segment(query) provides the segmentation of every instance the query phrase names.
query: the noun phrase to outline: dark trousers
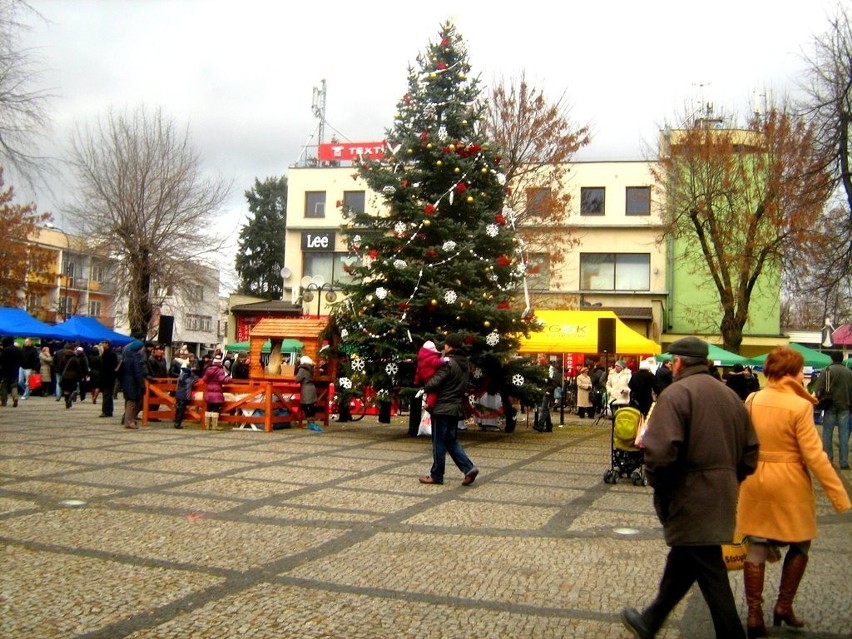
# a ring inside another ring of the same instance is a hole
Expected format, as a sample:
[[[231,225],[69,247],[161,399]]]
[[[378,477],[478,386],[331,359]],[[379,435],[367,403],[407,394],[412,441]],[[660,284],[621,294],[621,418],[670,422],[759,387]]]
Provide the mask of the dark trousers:
[[[113,416],[114,406],[113,395],[109,392],[103,392],[102,395],[102,414],[108,417]]]
[[[688,592],[693,583],[697,582],[704,598],[708,605],[714,625],[717,639],[745,639],[745,635],[730,585],[720,545],[713,546],[674,546],[670,548],[656,599],[643,613],[644,620],[655,633],[660,628],[668,615]]]
[[[177,425],[181,425],[183,420],[185,416],[186,408],[189,402],[189,399],[176,399],[175,408],[175,416],[174,423]]]

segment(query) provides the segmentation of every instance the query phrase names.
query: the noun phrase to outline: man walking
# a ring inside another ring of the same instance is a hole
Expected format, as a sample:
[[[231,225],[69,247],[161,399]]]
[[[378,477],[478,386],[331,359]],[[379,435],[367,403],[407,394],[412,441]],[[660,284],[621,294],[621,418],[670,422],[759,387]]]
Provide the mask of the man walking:
[[[465,417],[461,402],[466,401],[469,371],[469,361],[463,352],[463,340],[459,334],[451,334],[446,337],[442,354],[447,360],[447,364],[439,368],[425,386],[425,393],[437,393],[437,398],[432,409],[432,434],[433,464],[429,476],[420,477],[419,481],[424,484],[443,484],[446,456],[447,452],[464,475],[462,485],[467,486],[473,483],[479,472],[457,440],[458,422]]]
[[[823,432],[823,448],[831,462],[833,460],[833,437],[835,425],[838,427],[839,461],[841,469],[849,469],[850,409],[852,402],[852,371],[842,365],[842,354],[838,351],[832,351],[830,355],[833,362],[819,376],[815,390],[815,395],[821,400],[826,399],[828,404],[824,408],[822,428]]]
[[[736,394],[708,374],[708,345],[694,336],[672,342],[669,352],[673,357],[674,382],[658,398],[651,423],[644,437],[645,473],[654,490],[654,505],[670,549],[656,598],[641,614],[635,608],[623,608],[621,615],[623,624],[639,639],[654,638],[668,615],[696,581],[709,607],[718,639],[744,639],[745,635],[731,590],[720,544],[730,542],[734,534],[738,485],[757,468],[758,441],[744,404]]]
[[[7,406],[8,398],[11,394],[14,408],[18,406],[19,392],[19,388],[18,384],[21,366],[23,361],[21,349],[16,344],[11,336],[3,337],[2,344],[2,354],[0,354],[0,402],[3,406]]]
[[[25,338],[22,353],[22,364],[20,369],[19,384],[23,392],[21,399],[25,400],[29,398],[31,394],[30,383],[30,378],[34,373],[40,369],[39,351],[33,344],[31,338]]]
[[[102,354],[99,361],[99,379],[102,401],[102,410],[99,417],[103,418],[112,417],[114,409],[114,401],[115,384],[119,362],[118,356],[112,348],[111,341],[107,340],[102,342]]]

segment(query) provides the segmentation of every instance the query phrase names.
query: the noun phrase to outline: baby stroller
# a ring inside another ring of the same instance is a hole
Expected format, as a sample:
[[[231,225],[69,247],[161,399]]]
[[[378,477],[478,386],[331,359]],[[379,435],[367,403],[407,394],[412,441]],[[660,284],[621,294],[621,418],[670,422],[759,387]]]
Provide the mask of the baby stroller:
[[[629,477],[635,486],[648,485],[643,468],[643,450],[636,446],[635,442],[642,419],[642,413],[637,409],[630,406],[623,406],[616,410],[612,428],[611,468],[605,471],[604,476],[605,483],[616,484],[621,477]]]

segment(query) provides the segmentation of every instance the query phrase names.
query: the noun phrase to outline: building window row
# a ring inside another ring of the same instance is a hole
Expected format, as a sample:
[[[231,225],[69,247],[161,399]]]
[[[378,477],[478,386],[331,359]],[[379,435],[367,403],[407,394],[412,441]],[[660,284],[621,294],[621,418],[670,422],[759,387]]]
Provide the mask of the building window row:
[[[184,328],[188,331],[195,331],[210,332],[212,328],[213,317],[209,316],[196,315],[192,314],[186,314],[184,322]]]
[[[580,253],[580,289],[595,291],[650,291],[650,254],[644,253]]]
[[[325,217],[327,195],[325,191],[307,191],[305,194],[305,217],[316,219]],[[344,214],[349,215],[357,213],[362,213],[365,211],[366,199],[365,191],[359,190],[357,191],[344,191],[343,200],[338,202],[338,206],[342,207]]]
[[[585,216],[606,215],[606,187],[581,187],[580,208],[580,213]],[[625,215],[650,215],[651,209],[651,192],[650,187],[626,187],[625,196],[626,205],[625,210]]]

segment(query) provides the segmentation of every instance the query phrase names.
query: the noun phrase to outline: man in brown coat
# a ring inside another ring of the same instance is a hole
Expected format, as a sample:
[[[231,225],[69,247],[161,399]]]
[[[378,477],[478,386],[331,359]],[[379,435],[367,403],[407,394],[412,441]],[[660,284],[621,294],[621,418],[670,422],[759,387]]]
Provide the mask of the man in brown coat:
[[[710,609],[717,638],[739,639],[745,636],[729,583],[720,545],[731,541],[734,535],[738,485],[756,470],[758,441],[743,402],[736,394],[708,373],[708,345],[694,336],[673,342],[669,350],[673,357],[674,382],[659,398],[644,438],[646,475],[654,490],[654,504],[670,549],[656,599],[641,613],[630,607],[622,611],[622,622],[637,638],[650,639],[654,637],[671,611],[696,581]]]

